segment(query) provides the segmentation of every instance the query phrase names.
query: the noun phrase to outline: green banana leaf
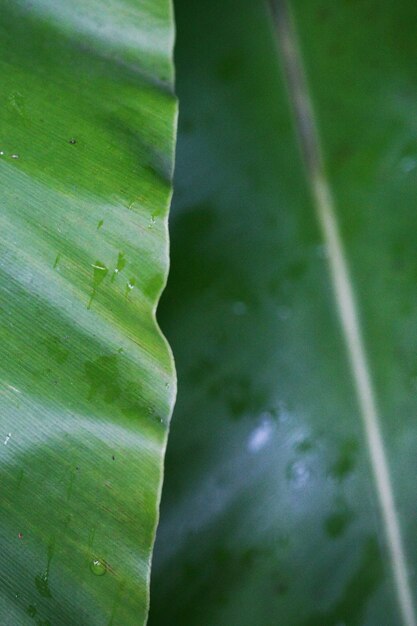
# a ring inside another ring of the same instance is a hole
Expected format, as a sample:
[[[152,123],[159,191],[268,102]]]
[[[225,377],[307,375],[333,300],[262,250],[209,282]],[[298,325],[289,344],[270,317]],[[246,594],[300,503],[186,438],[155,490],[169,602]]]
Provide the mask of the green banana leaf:
[[[1,228],[0,285],[1,296],[0,421],[0,622],[3,626],[48,625],[123,626],[144,624],[147,616],[151,553],[157,518],[167,426],[176,392],[172,356],[155,320],[155,308],[166,279],[168,263],[167,212],[170,199],[177,100],[173,97],[173,18],[170,0],[1,0],[0,69],[1,100],[0,129]]]
[[[179,142],[172,218],[172,267],[160,321],[176,354],[179,392],[167,454],[161,520],[155,545],[150,623],[153,626],[414,626],[417,508],[417,4],[410,1],[332,2],[331,0],[298,0],[290,3],[298,39],[278,4],[278,30],[266,2],[252,0],[177,0],[177,88],[180,101]],[[337,218],[338,229],[323,234],[316,211]],[[313,139],[306,169],[301,154],[309,149],[306,135]],[[300,61],[302,58],[309,92],[304,91]],[[313,103],[317,136],[308,104]],[[297,139],[300,129],[304,138],[304,151]],[[366,368],[357,376],[358,364]],[[325,171],[319,162],[322,151]]]

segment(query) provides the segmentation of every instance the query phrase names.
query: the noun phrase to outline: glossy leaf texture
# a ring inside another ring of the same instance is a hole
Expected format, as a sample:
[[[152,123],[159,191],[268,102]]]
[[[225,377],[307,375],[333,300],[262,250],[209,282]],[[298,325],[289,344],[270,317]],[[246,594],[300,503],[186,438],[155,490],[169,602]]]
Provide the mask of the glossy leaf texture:
[[[177,81],[181,108],[172,229],[172,270],[161,319],[176,356],[180,389],[168,449],[161,518],[154,559],[150,625],[155,626],[394,626],[403,625],[369,453],[329,271],[328,250],[320,232],[298,143],[279,47],[266,3],[247,0],[177,0]],[[314,107],[329,183],[332,189],[378,407],[381,427],[412,591],[417,560],[416,471],[416,243],[417,141],[415,123],[417,38],[415,2],[334,2],[319,0],[294,0],[291,5]]]
[[[167,429],[176,388],[171,354],[155,320],[155,308],[166,279],[168,264],[167,212],[170,199],[177,104],[173,94],[173,14],[169,0],[75,0],[1,0],[0,77],[2,106],[0,116],[1,244],[0,263],[1,322],[0,395],[0,623],[6,626],[53,625],[123,626],[144,624],[147,616],[151,553],[156,525]]]

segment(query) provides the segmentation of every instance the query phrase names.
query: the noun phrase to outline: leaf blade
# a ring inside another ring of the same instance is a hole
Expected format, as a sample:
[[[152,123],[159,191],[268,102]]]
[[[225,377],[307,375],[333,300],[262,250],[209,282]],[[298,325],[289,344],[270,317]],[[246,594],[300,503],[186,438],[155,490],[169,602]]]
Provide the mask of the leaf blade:
[[[181,191],[174,202],[172,291],[166,302],[165,327],[175,350],[181,385],[168,453],[165,501],[156,552],[152,624],[162,624],[168,614],[171,624],[242,625],[281,623],[296,626],[399,623],[392,575],[387,569],[385,542],[351,377],[327,273],[326,256],[294,138],[286,91],[275,58],[272,30],[260,3],[202,3],[199,13],[178,2],[178,90],[184,104],[178,151],[177,187]],[[376,10],[372,2],[342,4],[301,2],[294,7],[326,161],[339,212],[340,227],[358,297],[359,310],[382,417],[384,435],[407,557],[414,566],[414,514],[409,495],[413,491],[415,431],[411,376],[414,344],[413,249],[415,182],[413,171],[415,148],[411,117],[415,81],[408,63],[415,54],[415,41],[410,34],[416,8],[409,2],[399,8],[388,2]],[[178,290],[188,310],[178,310]],[[190,268],[190,259],[205,255]],[[191,60],[191,50],[202,50]]]
[[[79,3],[73,7],[41,1],[4,3],[1,30],[2,85],[6,102],[1,118],[0,175],[2,186],[1,286],[2,296],[1,429],[3,433],[1,468],[3,489],[1,535],[5,574],[0,592],[0,612],[5,623],[117,624],[144,623],[147,615],[150,559],[155,530],[167,428],[175,393],[174,369],[171,353],[155,322],[155,307],[165,283],[168,266],[167,214],[170,200],[177,102],[172,94],[173,17],[170,2]]]

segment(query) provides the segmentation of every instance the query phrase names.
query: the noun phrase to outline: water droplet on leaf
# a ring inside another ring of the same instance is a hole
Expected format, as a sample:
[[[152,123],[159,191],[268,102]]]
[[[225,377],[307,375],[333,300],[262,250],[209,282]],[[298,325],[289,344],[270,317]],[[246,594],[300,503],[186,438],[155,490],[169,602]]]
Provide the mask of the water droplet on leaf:
[[[125,293],[125,297],[128,297],[130,293],[133,289],[135,285],[135,281],[134,279],[130,279],[127,284],[126,287]]]
[[[248,451],[252,453],[256,453],[260,451],[268,442],[272,434],[273,426],[272,420],[268,417],[263,417],[261,422],[250,434],[247,445]]]
[[[278,418],[281,423],[284,423],[289,419],[290,415],[287,405],[284,401],[279,401],[277,406]]]
[[[89,309],[94,298],[96,294],[96,291],[108,273],[108,269],[101,261],[97,260],[92,266],[93,270],[93,289],[87,309]]]
[[[100,559],[95,558],[91,561],[90,565],[90,569],[93,574],[97,576],[101,576],[105,574],[107,572],[107,568],[104,562]]]
[[[49,588],[49,574],[51,562],[54,554],[55,548],[55,541],[54,537],[52,537],[48,546],[47,551],[47,563],[46,570],[41,574],[35,576],[35,584],[39,594],[44,597],[53,597]]]
[[[120,273],[124,268],[126,264],[126,261],[125,256],[123,252],[119,252],[117,262],[116,268],[114,270],[111,281],[113,282],[118,273]]]
[[[96,261],[92,266],[93,270],[93,287],[96,288],[99,286],[105,277],[107,275],[108,271],[107,267],[101,262],[100,261]]]
[[[49,573],[50,572],[46,571],[42,574],[40,574],[35,577],[35,584],[39,594],[44,597],[52,597],[49,587]]]
[[[287,480],[294,486],[298,488],[304,487],[308,482],[311,476],[311,472],[308,466],[304,462],[300,461],[295,462],[291,463],[287,466],[286,473]]]

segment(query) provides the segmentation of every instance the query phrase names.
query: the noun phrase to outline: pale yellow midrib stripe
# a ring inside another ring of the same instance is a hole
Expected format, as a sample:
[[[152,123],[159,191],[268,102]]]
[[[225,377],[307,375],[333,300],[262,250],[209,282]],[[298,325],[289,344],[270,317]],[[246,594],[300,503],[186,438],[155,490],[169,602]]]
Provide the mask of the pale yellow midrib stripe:
[[[286,0],[271,0],[272,10],[277,29],[282,59],[308,174],[308,179],[318,219],[327,250],[329,267],[336,303],[366,437],[386,538],[389,557],[403,626],[417,626],[416,618],[398,517],[395,505],[388,463],[385,451],[376,401],[359,322],[352,284],[337,222],[334,202],[325,172],[314,118],[313,109],[302,64],[301,56]]]

